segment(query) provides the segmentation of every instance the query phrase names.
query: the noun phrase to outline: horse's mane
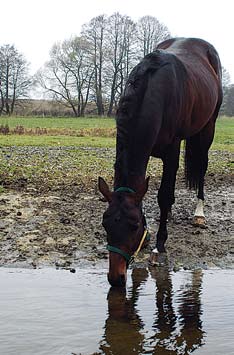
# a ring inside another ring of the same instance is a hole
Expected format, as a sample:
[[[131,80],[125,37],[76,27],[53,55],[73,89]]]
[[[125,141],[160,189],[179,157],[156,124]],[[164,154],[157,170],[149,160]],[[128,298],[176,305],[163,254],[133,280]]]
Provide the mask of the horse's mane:
[[[184,86],[186,82],[186,69],[180,60],[173,54],[157,48],[154,52],[147,54],[138,65],[131,72],[126,84],[124,92],[119,102],[116,118],[118,131],[120,135],[128,133],[127,132],[137,120],[141,110],[141,106],[145,95],[150,77],[156,73],[160,69],[165,66],[169,66],[171,71],[177,79],[175,83],[180,93],[184,92]],[[170,123],[168,121],[168,128],[170,127]],[[167,89],[171,90],[171,86]],[[165,78],[166,82],[167,78]]]
[[[176,81],[176,85],[181,86],[178,91],[184,90],[183,86],[185,81],[183,80],[185,72],[183,64],[178,60],[174,54],[165,52],[164,50],[156,49],[155,51],[145,56],[143,60],[132,70],[126,84],[124,92],[120,100],[116,118],[117,124],[117,149],[115,169],[121,171],[121,175],[127,178],[128,170],[127,158],[125,153],[128,149],[131,135],[134,135],[134,128],[140,118],[141,108],[147,89],[150,78],[163,67],[169,65],[171,70],[181,79]],[[171,115],[169,115],[164,117],[164,122],[167,126],[169,130],[173,131],[174,120],[172,123],[171,120]],[[170,108],[170,101],[168,105],[168,111]],[[150,111],[148,115],[153,115]],[[158,94],[160,96],[160,88]]]
[[[162,50],[157,50],[147,55],[138,65],[136,65],[133,69],[126,83],[124,92],[120,100],[116,116],[117,126],[117,139],[116,156],[115,169],[119,171],[122,177],[126,181],[129,171],[128,172],[129,167],[127,163],[127,156],[126,152],[128,149],[130,139],[130,135],[133,134],[135,124],[138,120],[141,107],[147,87],[149,76],[154,73],[166,63],[162,55]]]
[[[136,118],[136,112],[139,112],[138,108],[139,108],[143,100],[145,91],[147,86],[149,75],[153,73],[166,64],[164,52],[163,54],[161,50],[155,50],[155,51],[145,56],[139,64],[135,66],[130,74],[128,79],[126,83],[125,89],[121,98],[119,104],[117,112],[117,124],[121,122],[123,118],[126,124],[127,119]]]

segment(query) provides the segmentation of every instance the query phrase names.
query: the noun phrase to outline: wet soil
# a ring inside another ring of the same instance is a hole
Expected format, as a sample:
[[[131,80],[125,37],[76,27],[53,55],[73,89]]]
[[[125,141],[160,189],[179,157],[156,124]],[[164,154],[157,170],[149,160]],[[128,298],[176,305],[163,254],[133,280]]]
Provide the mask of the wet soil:
[[[106,207],[95,187],[86,192],[74,187],[56,191],[39,192],[31,186],[20,190],[8,190],[0,195],[0,266],[30,267],[53,266],[64,268],[71,268],[93,266],[107,267],[108,259],[106,248],[106,236],[101,224],[103,213]],[[196,202],[195,193],[187,190],[181,178],[177,180],[176,195],[176,202],[174,206],[172,219],[168,225],[169,237],[167,243],[167,253],[170,264],[176,270],[181,268],[190,269],[197,267],[208,268],[217,266],[223,268],[234,267],[234,235],[231,230],[232,223],[231,216],[231,211],[234,200],[232,193],[231,179],[214,176],[208,176],[206,186],[206,198],[205,211],[207,222],[206,228],[194,227],[192,223]],[[144,209],[151,235],[150,245],[140,254],[136,264],[147,266],[150,250],[154,248],[159,216],[159,209],[157,203],[157,190],[159,182],[151,181],[151,185],[144,201]]]

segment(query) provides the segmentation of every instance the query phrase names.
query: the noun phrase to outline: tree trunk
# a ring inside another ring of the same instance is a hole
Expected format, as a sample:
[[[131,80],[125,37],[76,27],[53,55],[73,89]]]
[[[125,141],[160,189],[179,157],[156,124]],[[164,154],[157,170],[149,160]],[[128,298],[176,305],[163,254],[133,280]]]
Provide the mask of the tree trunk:
[[[109,106],[107,116],[108,114],[108,117],[112,116],[113,107],[116,93],[116,74],[115,72],[113,79],[111,90],[111,94]]]

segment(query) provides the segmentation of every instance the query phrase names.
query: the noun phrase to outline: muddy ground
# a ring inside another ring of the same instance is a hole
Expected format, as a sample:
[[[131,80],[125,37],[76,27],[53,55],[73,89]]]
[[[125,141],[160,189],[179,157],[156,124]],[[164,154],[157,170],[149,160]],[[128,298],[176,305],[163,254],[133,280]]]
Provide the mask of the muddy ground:
[[[38,267],[47,266],[71,268],[97,266],[107,267],[108,259],[105,233],[101,225],[102,215],[106,207],[95,187],[87,192],[82,192],[74,187],[56,191],[38,192],[31,185],[21,190],[8,190],[0,194],[0,266]],[[207,228],[193,227],[192,222],[196,201],[195,194],[185,189],[182,179],[178,178],[176,190],[176,202],[173,209],[173,216],[168,225],[169,235],[167,245],[168,259],[173,269],[200,267],[204,268],[215,267],[234,267],[234,235],[231,230],[231,211],[234,200],[232,193],[231,179],[208,175],[206,187],[206,197],[205,212],[207,219]],[[157,202],[157,193],[158,183],[151,181],[150,188],[144,200],[144,207],[149,229],[152,237],[149,247],[140,253],[137,264],[147,263],[150,251],[154,246],[159,214]]]

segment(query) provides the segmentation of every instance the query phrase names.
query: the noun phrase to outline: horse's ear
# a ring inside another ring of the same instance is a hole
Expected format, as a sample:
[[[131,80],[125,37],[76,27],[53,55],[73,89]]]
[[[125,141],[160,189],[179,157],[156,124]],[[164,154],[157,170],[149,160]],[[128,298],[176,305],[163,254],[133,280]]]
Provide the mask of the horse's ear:
[[[98,180],[98,186],[99,190],[105,198],[107,202],[111,202],[112,198],[112,194],[110,190],[108,185],[102,177],[99,177]]]
[[[149,183],[149,181],[150,177],[147,177],[144,182],[140,186],[137,190],[136,195],[137,202],[141,202],[148,189]]]

